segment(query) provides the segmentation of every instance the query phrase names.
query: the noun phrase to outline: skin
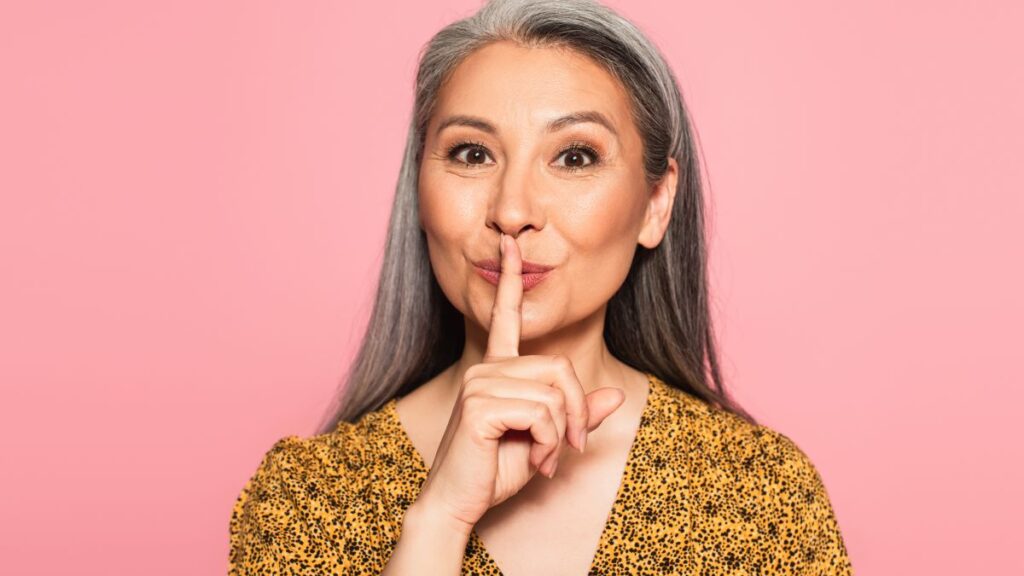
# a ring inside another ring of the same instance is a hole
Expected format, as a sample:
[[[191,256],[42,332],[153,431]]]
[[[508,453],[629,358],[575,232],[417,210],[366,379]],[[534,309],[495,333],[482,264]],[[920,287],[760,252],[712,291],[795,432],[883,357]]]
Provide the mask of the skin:
[[[661,243],[671,215],[679,169],[673,158],[663,179],[651,186],[644,180],[641,139],[632,119],[628,94],[617,80],[589,58],[562,48],[528,48],[500,41],[476,51],[458,66],[442,89],[429,125],[419,177],[420,226],[425,231],[432,268],[445,296],[465,317],[466,343],[460,360],[398,401],[398,413],[412,441],[430,467],[468,372],[487,373],[479,365],[493,360],[494,349],[510,350],[520,358],[505,362],[507,376],[513,367],[525,374],[531,370],[529,357],[566,356],[586,394],[608,387],[622,391],[626,399],[589,434],[585,454],[569,453],[558,461],[558,477],[542,482],[532,481],[511,498],[489,510],[476,524],[476,531],[505,573],[584,572],[614,496],[648,391],[647,377],[611,356],[603,337],[607,304],[627,276],[637,244],[652,248]],[[501,259],[498,247],[501,232],[516,240],[515,258],[555,267],[541,284],[517,295],[515,321],[502,321],[501,334],[496,333],[498,289],[476,273],[473,262],[485,258]],[[550,133],[546,128],[550,121],[580,111],[596,111],[608,120],[611,130],[595,122],[572,123]],[[455,115],[477,117],[493,127],[493,131],[455,123],[439,131],[441,124]],[[551,518],[569,519],[582,529],[572,532],[541,529],[560,525]],[[562,415],[560,431],[570,436],[584,430]],[[607,394],[591,407],[595,413],[610,402]],[[573,143],[589,146],[595,153],[570,148]],[[567,436],[568,442],[579,450],[579,441]],[[448,153],[454,145],[471,143]]]

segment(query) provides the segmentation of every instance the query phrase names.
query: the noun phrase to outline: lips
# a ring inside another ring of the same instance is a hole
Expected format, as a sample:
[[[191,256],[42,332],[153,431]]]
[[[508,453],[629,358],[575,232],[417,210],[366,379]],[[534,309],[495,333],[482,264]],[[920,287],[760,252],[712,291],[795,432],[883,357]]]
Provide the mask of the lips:
[[[544,273],[554,268],[553,267],[523,260],[522,263],[522,274]],[[496,272],[500,272],[501,268],[500,261],[495,259],[485,259],[474,262],[477,267]]]
[[[528,291],[545,279],[553,268],[552,266],[523,261],[522,266],[522,279],[524,291]],[[493,285],[498,285],[500,277],[500,261],[491,259],[474,262],[474,268],[477,273]]]

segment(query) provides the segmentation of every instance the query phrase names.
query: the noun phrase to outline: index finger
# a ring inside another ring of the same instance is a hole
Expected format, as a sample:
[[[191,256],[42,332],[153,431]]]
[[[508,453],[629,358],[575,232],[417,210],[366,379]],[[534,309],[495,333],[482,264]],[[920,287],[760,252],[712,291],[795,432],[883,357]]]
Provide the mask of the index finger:
[[[519,356],[518,349],[521,331],[521,310],[523,290],[521,254],[515,239],[502,233],[500,238],[501,250],[501,270],[490,321],[487,349],[485,359],[495,359]]]

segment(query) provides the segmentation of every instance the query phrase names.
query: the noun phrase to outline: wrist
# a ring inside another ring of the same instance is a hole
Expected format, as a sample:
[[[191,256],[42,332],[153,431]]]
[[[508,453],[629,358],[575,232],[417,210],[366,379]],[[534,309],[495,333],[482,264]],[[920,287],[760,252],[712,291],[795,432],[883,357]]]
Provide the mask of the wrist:
[[[382,573],[386,576],[400,576],[417,574],[460,575],[471,528],[447,514],[442,513],[443,509],[434,507],[428,500],[421,498],[408,507],[401,524],[398,541]]]
[[[410,505],[405,514],[403,521],[403,532],[407,527],[416,530],[421,528],[432,531],[438,531],[449,536],[460,538],[466,543],[473,529],[473,525],[457,518],[448,512],[444,507],[424,494]]]

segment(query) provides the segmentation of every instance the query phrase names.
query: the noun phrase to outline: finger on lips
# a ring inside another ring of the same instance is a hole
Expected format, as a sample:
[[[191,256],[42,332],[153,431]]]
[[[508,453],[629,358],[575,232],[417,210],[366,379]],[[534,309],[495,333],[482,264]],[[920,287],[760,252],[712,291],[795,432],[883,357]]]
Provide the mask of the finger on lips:
[[[523,291],[521,273],[521,258],[516,240],[502,233],[499,243],[501,254],[501,270],[492,312],[486,356],[488,361],[519,356],[518,348],[521,331],[521,308]]]
[[[522,281],[522,257],[517,241],[509,235],[501,233],[499,240],[501,269],[493,306],[484,363],[470,368],[478,373],[472,376],[467,372],[466,378],[487,375],[498,377],[511,377],[544,382],[560,391],[564,398],[564,406],[569,420],[561,425],[560,433],[564,433],[568,425],[566,439],[581,453],[586,445],[589,416],[586,398],[572,365],[567,357],[559,355],[552,357],[519,357],[519,343],[521,335],[523,288]],[[488,366],[488,364],[501,359],[500,366]]]

